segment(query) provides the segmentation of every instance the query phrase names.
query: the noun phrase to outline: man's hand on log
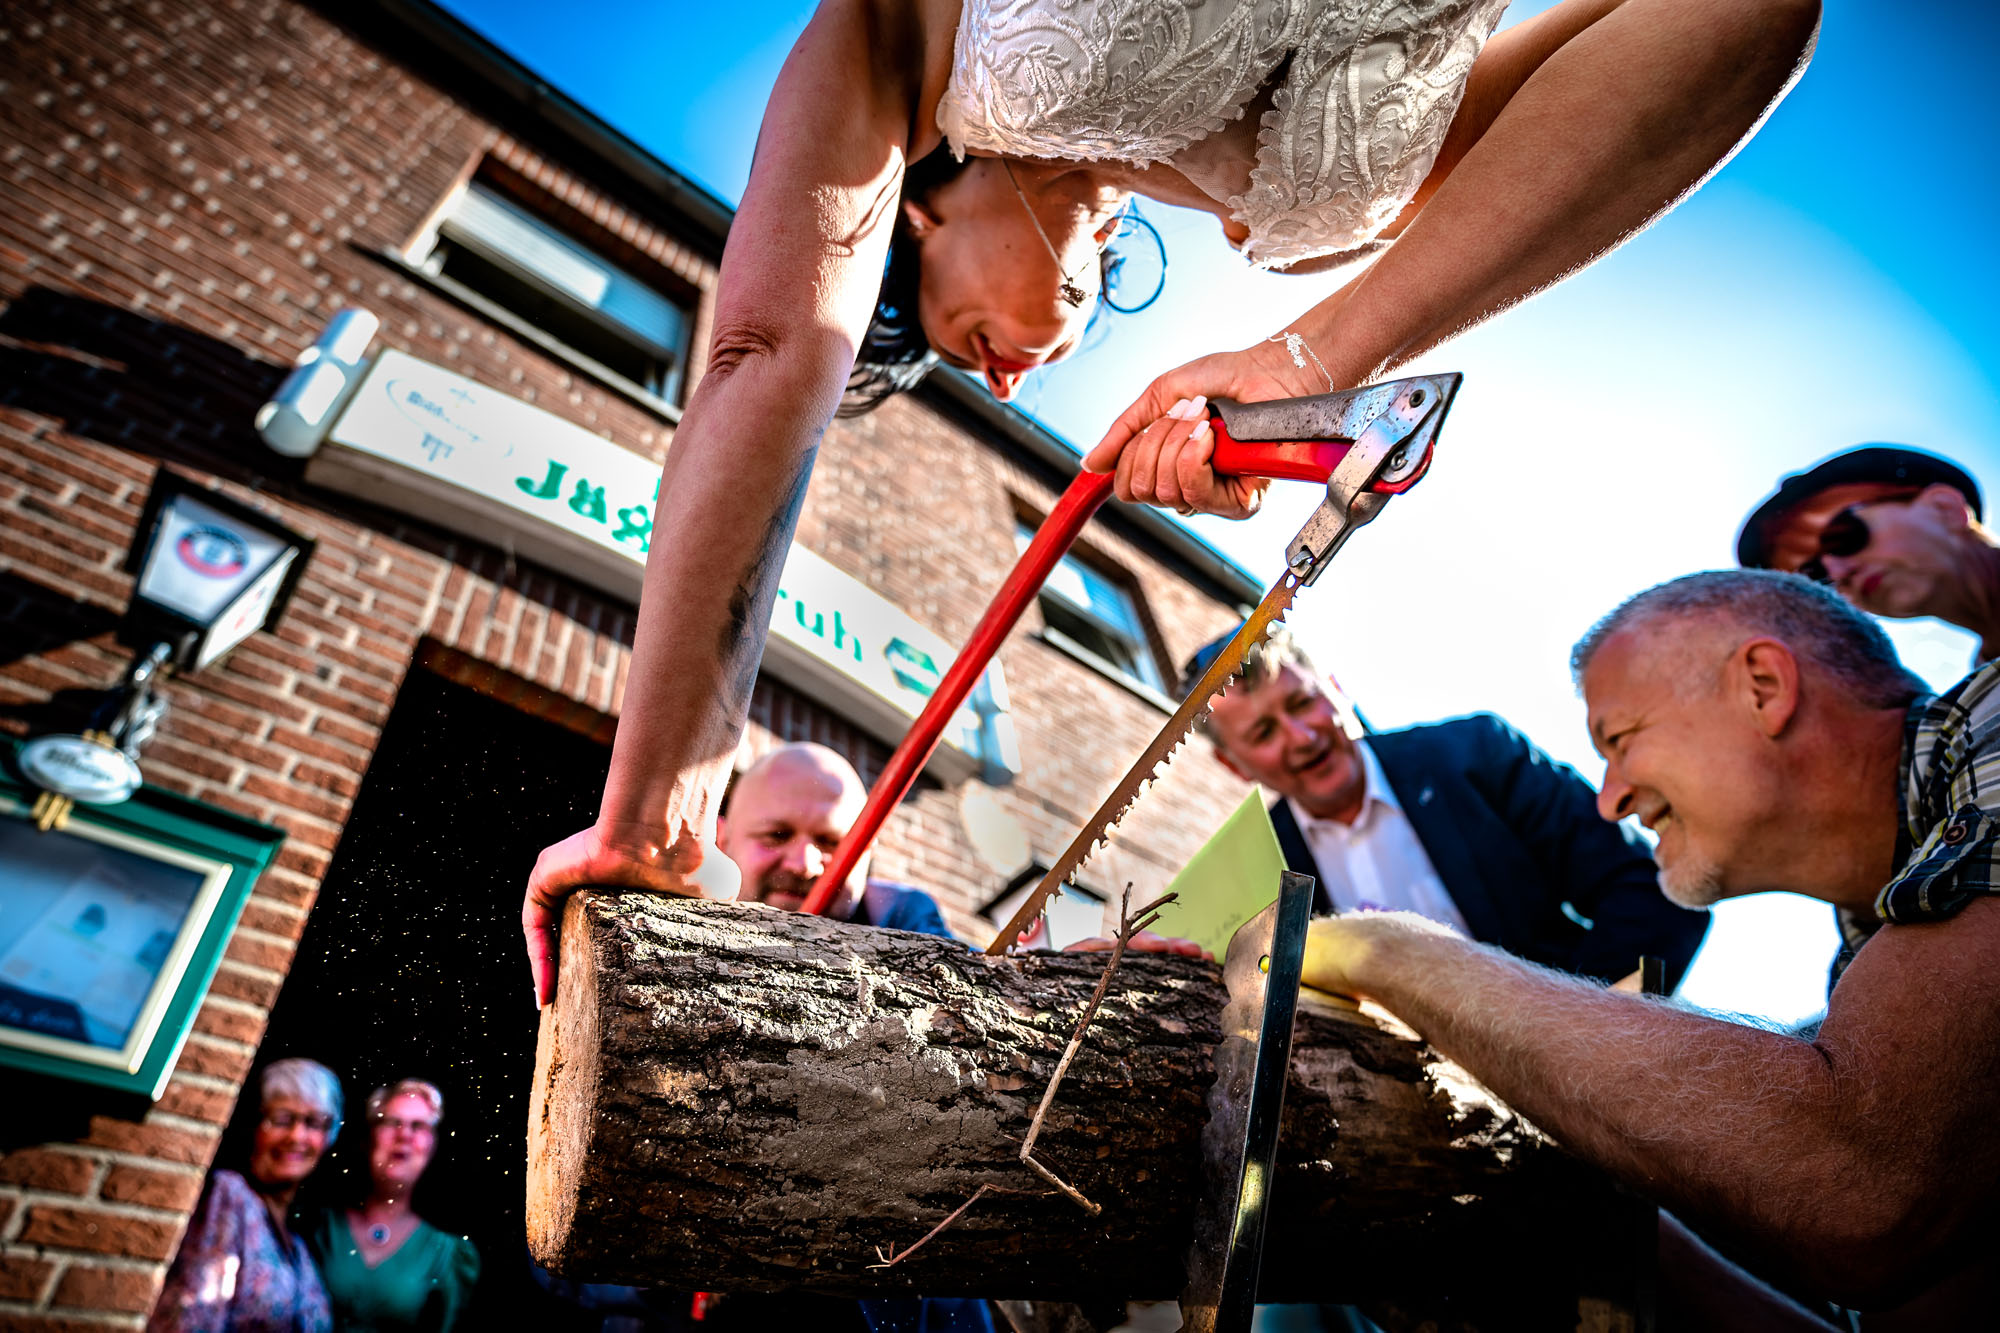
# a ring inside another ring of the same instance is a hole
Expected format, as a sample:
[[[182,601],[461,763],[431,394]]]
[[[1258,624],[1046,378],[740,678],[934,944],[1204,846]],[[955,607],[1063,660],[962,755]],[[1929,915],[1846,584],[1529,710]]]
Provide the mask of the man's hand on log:
[[[577,889],[597,886],[635,888],[712,900],[732,900],[737,897],[741,878],[737,866],[713,844],[685,827],[677,840],[665,842],[661,828],[602,821],[541,851],[530,878],[521,916],[538,1007],[545,1007],[554,1000],[557,968],[557,930],[567,896]]]
[[[1463,936],[1443,925],[1411,912],[1360,912],[1317,918],[1309,923],[1301,984],[1322,991],[1358,999],[1379,999],[1378,980],[1394,967],[1400,944],[1438,937],[1466,943]]]
[[[1213,955],[1196,942],[1182,938],[1165,936],[1149,931],[1141,930],[1127,941],[1126,948],[1133,952],[1164,953],[1197,958],[1213,962]],[[1101,936],[1083,939],[1066,946],[1062,952],[1100,952],[1112,950],[1116,945],[1116,939]]]

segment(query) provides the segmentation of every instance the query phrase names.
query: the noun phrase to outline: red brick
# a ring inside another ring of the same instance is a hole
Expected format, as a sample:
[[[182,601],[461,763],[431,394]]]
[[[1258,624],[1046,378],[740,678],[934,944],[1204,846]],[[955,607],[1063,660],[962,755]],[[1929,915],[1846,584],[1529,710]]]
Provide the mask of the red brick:
[[[334,823],[340,823],[346,819],[350,806],[349,801],[326,796],[307,788],[255,772],[246,775],[241,785],[242,790],[253,796],[261,797],[294,810]]]
[[[173,742],[165,738],[157,738],[149,744],[145,752],[148,761],[156,761],[199,777],[226,784],[233,780],[238,772],[235,766],[211,755]]]
[[[264,1018],[240,1010],[206,1002],[197,1012],[194,1022],[194,1030],[210,1036],[255,1046],[262,1038],[265,1026]]]
[[[332,765],[358,765],[366,762],[366,754],[373,749],[379,734],[376,730],[359,728],[327,715],[323,715],[314,722],[314,731],[332,739],[323,739],[320,734],[312,734],[289,727],[277,727],[272,730],[270,738],[273,744],[310,756]],[[357,735],[365,739],[349,739]]]
[[[51,1303],[54,1307],[142,1314],[149,1312],[165,1277],[161,1270],[112,1268],[80,1263],[70,1265],[59,1281]]]
[[[79,1195],[85,1192],[96,1170],[96,1161],[77,1154],[38,1148],[21,1148],[0,1156],[0,1183],[58,1193]]]
[[[0,1300],[31,1302],[39,1301],[48,1284],[48,1280],[55,1271],[57,1265],[50,1261],[18,1255],[0,1255]]]
[[[261,876],[251,902],[256,903],[260,899],[302,910],[309,910],[316,898],[318,889],[318,878],[274,869]],[[295,926],[291,931],[291,937],[297,939],[298,930]],[[282,934],[286,931],[273,931]]]
[[[241,925],[262,932],[280,936],[296,942],[302,933],[306,919],[302,913],[282,911],[268,901],[259,900],[265,895],[253,895],[246,904],[239,920]]]
[[[48,1313],[0,1313],[0,1333],[106,1333],[107,1329],[133,1327],[127,1322],[108,1324],[98,1317],[85,1316],[80,1318]]]
[[[114,1163],[100,1189],[100,1196],[109,1202],[126,1203],[181,1212],[191,1212],[203,1186],[203,1176],[195,1173],[184,1174],[156,1170],[124,1163]],[[208,1092],[224,1101],[223,1114],[226,1119],[230,1099],[219,1093]],[[177,1079],[168,1090],[188,1086]]]
[[[348,719],[380,727],[386,721],[394,692],[377,689],[370,691],[383,696],[378,700],[363,697],[368,684],[354,677],[344,677],[339,681],[340,689],[328,689],[307,681],[300,681],[293,687],[293,694],[299,698]]]
[[[272,714],[296,725],[304,723],[311,713],[305,705],[281,696],[272,689],[224,672],[204,672],[200,682],[207,691],[243,705],[256,714]]]
[[[226,961],[218,970],[210,986],[210,993],[259,1005],[267,1009],[274,1005],[281,987],[281,982],[229,965]]]
[[[229,959],[249,965],[281,972],[288,970],[293,951],[291,946],[246,936],[239,932],[232,936],[225,955]]]
[[[78,1208],[45,1204],[31,1204],[17,1241],[24,1244],[165,1261],[173,1252],[183,1223],[131,1216],[100,1209]]]
[[[254,1052],[241,1051],[208,1040],[200,1034],[193,1034],[184,1048],[177,1068],[183,1072],[206,1075],[239,1083],[247,1074],[254,1060]],[[167,1157],[167,1160],[184,1160],[177,1157]]]
[[[206,1167],[213,1154],[217,1136],[168,1125],[141,1123],[100,1115],[91,1117],[89,1134],[82,1140],[83,1146],[104,1148],[172,1162]],[[186,1068],[192,1051],[214,1049],[191,1038],[183,1051],[181,1067]],[[231,1081],[240,1081],[248,1069],[252,1057],[246,1053]],[[223,1077],[233,1077],[213,1070],[200,1070]]]
[[[289,774],[293,781],[329,791],[342,798],[351,801],[358,792],[360,783],[358,775],[352,772],[303,763],[296,763]]]
[[[280,848],[274,860],[274,866],[279,869],[296,872],[316,879],[324,876],[331,859],[308,849],[286,844]]]

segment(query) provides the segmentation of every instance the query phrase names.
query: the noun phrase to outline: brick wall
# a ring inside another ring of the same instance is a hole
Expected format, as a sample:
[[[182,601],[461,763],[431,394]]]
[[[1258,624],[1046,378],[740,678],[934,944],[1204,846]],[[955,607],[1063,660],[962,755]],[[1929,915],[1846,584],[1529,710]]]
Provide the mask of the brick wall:
[[[14,3],[0,13],[0,726],[13,733],[75,729],[90,693],[114,681],[125,656],[111,642],[131,581],[117,569],[158,465],[166,462],[265,508],[321,544],[277,633],[252,636],[221,665],[169,686],[172,711],[144,758],[151,781],[284,829],[275,865],[258,882],[164,1098],[149,1109],[86,1099],[48,1122],[11,1115],[0,1138],[0,1329],[137,1327],[149,1306],[228,1118],[390,706],[420,644],[428,639],[601,713],[616,714],[629,662],[631,610],[496,550],[303,486],[300,465],[264,450],[249,424],[293,357],[345,305],[364,305],[382,317],[382,341],[556,411],[620,442],[662,456],[673,426],[412,280],[382,256],[410,239],[454,183],[486,153],[706,295],[713,268],[608,184],[575,178],[559,157],[484,119],[312,9],[279,2]],[[802,541],[951,640],[965,635],[1012,557],[1015,507],[1045,511],[1052,481],[911,401],[892,405],[827,437],[799,533]],[[981,861],[962,808],[975,788],[1024,829],[1045,857],[1065,842],[1165,716],[1136,695],[1034,637],[1034,613],[1003,650],[1027,769],[1011,787],[925,785],[884,832],[877,869],[937,888],[961,930],[983,931],[979,904],[1013,868]],[[1130,821],[1127,836],[1091,869],[1096,882],[1158,884],[1242,793],[1203,755],[1188,756]],[[1173,662],[1231,621],[1231,611],[1165,568],[1139,544],[1097,524],[1090,540],[1148,601]],[[747,752],[809,736],[837,746],[873,778],[887,748],[769,680],[754,697]]]

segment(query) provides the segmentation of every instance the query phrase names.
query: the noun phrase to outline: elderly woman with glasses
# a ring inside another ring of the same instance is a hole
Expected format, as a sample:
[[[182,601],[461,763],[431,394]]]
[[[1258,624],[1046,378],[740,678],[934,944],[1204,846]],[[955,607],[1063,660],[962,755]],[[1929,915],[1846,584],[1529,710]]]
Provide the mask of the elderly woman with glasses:
[[[333,1326],[327,1293],[301,1240],[288,1229],[286,1218],[301,1182],[316,1168],[341,1121],[342,1097],[339,1081],[329,1069],[308,1059],[278,1060],[265,1069],[260,1082],[261,1109],[245,1174],[223,1169],[212,1171],[147,1328],[157,1333],[329,1333]]]
[[[322,1271],[341,1333],[447,1333],[462,1321],[481,1267],[478,1251],[467,1238],[446,1234],[417,1215],[412,1205],[413,1191],[434,1157],[443,1096],[432,1083],[407,1078],[376,1090],[367,1101],[370,1189],[358,1208],[323,1210],[306,1229],[306,1241]]]

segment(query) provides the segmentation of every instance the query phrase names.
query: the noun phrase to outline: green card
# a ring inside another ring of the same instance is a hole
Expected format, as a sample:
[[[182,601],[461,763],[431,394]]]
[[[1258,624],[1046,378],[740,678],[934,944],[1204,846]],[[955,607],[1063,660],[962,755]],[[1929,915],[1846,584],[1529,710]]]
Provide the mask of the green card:
[[[1179,895],[1152,929],[1161,934],[1193,940],[1221,959],[1233,934],[1240,925],[1276,899],[1285,862],[1261,789],[1253,789],[1210,840],[1194,855],[1169,887]]]

